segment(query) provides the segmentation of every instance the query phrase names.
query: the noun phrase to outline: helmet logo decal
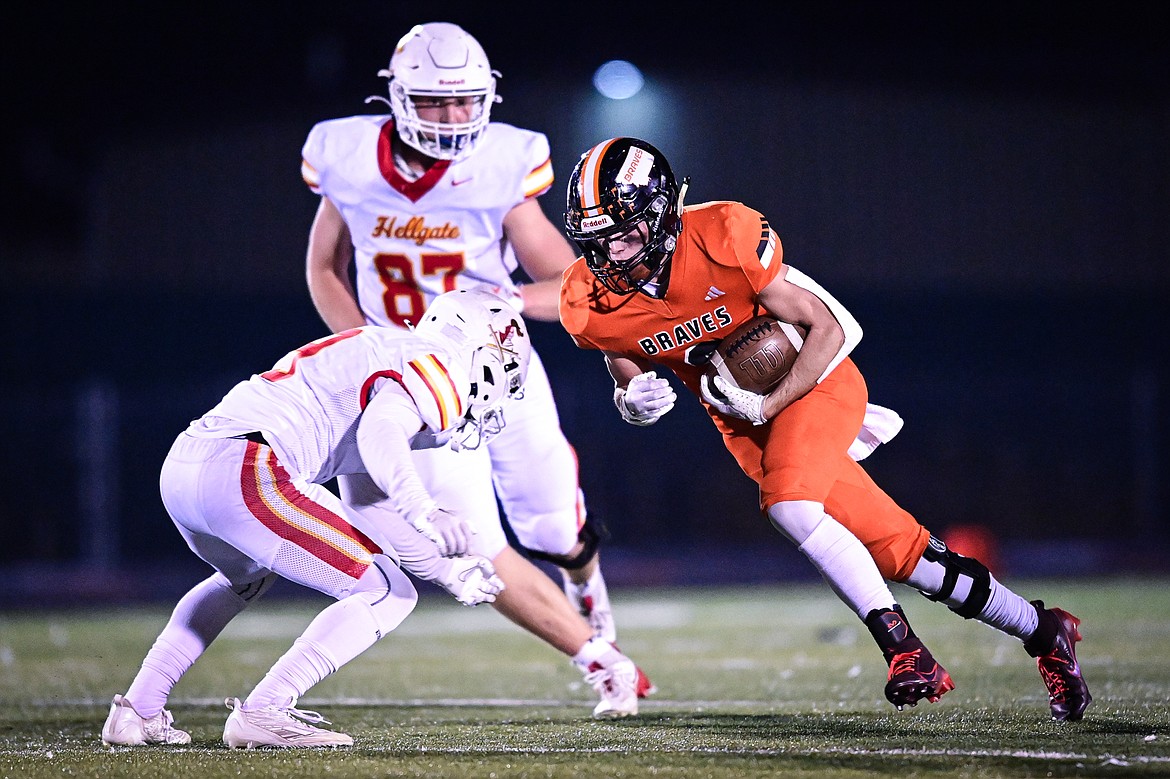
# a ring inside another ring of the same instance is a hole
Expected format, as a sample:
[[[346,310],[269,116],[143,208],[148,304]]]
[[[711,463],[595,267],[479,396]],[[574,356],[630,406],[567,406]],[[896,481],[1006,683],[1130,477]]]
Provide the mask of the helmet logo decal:
[[[599,216],[584,218],[581,221],[581,229],[590,231],[611,226],[615,223],[610,216],[604,214]]]
[[[632,145],[627,154],[626,158],[622,166],[621,179],[623,183],[638,186],[644,186],[649,182],[650,174],[654,161],[654,155],[642,148]]]
[[[517,335],[523,335],[520,324],[513,318],[502,331],[493,331],[487,346],[497,353],[501,361],[506,365],[512,362],[516,362],[518,358],[518,352],[514,340]]]

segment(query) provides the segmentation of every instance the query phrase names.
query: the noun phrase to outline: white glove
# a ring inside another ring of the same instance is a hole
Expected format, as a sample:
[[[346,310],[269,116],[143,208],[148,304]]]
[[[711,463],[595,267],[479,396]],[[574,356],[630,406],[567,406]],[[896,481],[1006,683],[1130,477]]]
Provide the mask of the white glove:
[[[733,386],[720,376],[703,374],[700,380],[700,393],[705,401],[722,414],[750,421],[757,426],[769,421],[763,416],[763,405],[766,396],[743,390]]]
[[[478,555],[450,558],[442,561],[443,569],[433,579],[464,605],[473,606],[485,602],[494,602],[496,595],[505,589],[505,585],[495,573],[492,563],[485,558]]]
[[[435,544],[443,557],[452,557],[466,554],[470,547],[471,537],[475,532],[466,522],[458,519],[450,513],[435,507],[425,515],[411,520],[411,524],[416,530]]]
[[[615,389],[614,401],[623,419],[628,423],[639,426],[647,426],[653,424],[674,407],[677,397],[675,391],[667,380],[658,378],[653,370],[633,377],[625,388],[619,387]]]

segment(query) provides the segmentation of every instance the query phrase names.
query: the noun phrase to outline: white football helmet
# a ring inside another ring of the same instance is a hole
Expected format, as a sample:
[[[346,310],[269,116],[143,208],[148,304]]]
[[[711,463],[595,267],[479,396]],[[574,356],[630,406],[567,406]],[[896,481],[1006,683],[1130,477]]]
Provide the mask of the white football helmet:
[[[430,157],[456,161],[469,155],[489,123],[491,104],[501,101],[495,92],[497,72],[492,70],[485,52],[476,39],[457,25],[443,22],[415,25],[398,43],[387,69],[379,70],[378,75],[388,78],[389,100],[377,97],[390,105],[400,138],[407,144]],[[475,101],[472,118],[462,124],[427,121],[420,118],[415,108],[413,97],[473,97]]]
[[[451,446],[456,449],[474,449],[497,435],[505,425],[503,407],[507,401],[523,397],[523,388],[531,358],[531,342],[526,323],[518,312],[502,299],[485,290],[456,290],[436,296],[415,328],[417,332],[440,337],[456,344],[459,354],[470,357],[468,409],[463,422],[451,436]]]

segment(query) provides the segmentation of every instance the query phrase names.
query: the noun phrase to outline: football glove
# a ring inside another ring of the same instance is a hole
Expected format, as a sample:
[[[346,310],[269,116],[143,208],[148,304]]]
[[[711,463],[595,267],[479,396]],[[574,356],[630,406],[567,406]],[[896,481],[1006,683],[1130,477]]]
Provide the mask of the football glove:
[[[485,602],[493,602],[505,586],[501,579],[496,575],[492,563],[485,558],[477,555],[449,558],[442,561],[439,573],[435,576],[434,581],[439,584],[461,603],[468,606],[473,606]]]
[[[619,387],[615,389],[614,402],[622,417],[627,423],[639,426],[647,426],[653,424],[674,407],[677,397],[675,391],[667,380],[658,378],[653,370],[633,377],[625,388]]]
[[[475,532],[466,522],[439,508],[434,508],[424,516],[413,519],[411,523],[416,530],[435,544],[443,557],[452,557],[466,554],[470,547],[471,537]]]
[[[700,393],[703,399],[720,413],[749,421],[756,425],[764,424],[768,421],[763,414],[763,405],[766,396],[740,389],[732,385],[719,375],[703,374],[700,379]]]

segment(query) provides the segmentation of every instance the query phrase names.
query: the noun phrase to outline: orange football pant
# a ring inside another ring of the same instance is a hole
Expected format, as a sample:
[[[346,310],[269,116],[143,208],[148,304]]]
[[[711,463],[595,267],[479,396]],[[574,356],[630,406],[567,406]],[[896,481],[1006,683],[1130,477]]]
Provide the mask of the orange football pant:
[[[759,426],[737,420],[719,425],[726,445],[745,473],[759,485],[761,510],[783,501],[811,501],[823,504],[827,513],[856,535],[868,549],[885,579],[899,582],[907,579],[919,561],[931,533],[883,491],[846,452],[861,429],[868,395],[866,384],[855,364],[848,357],[818,386],[788,407],[767,424]]]

